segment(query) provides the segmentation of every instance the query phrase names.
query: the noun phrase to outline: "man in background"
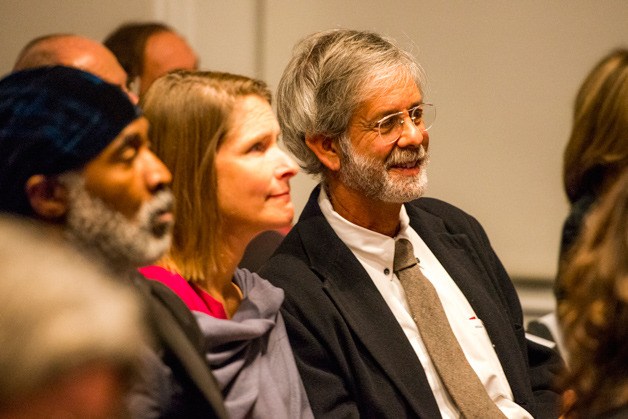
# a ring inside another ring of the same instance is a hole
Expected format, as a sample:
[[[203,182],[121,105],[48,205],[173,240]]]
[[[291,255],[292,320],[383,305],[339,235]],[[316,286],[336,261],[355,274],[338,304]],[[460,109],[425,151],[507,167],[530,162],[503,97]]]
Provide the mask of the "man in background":
[[[198,59],[197,55],[184,38],[174,31],[171,27],[159,22],[144,22],[140,23],[127,23],[122,25],[109,34],[104,41],[104,45],[111,50],[127,73],[129,88],[141,97],[155,80],[161,76],[171,71],[180,69],[193,70],[198,68]]]

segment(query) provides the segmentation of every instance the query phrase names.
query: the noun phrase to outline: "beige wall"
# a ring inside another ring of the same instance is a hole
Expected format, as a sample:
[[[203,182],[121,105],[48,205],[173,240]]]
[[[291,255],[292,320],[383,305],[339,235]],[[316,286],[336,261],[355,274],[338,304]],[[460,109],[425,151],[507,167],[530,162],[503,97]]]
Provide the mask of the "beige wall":
[[[429,99],[438,105],[438,119],[431,133],[430,195],[452,202],[476,216],[486,228],[496,250],[513,276],[553,278],[555,268],[560,229],[567,207],[561,187],[561,154],[570,130],[571,103],[581,81],[596,60],[610,49],[628,41],[628,6],[625,0],[584,1],[514,1],[488,0],[484,2],[396,0],[179,0],[112,0],[0,0],[0,73],[6,73],[22,45],[34,36],[57,31],[77,32],[99,39],[123,20],[162,18],[187,36],[200,55],[202,67],[264,77],[274,89],[296,41],[312,31],[335,27],[370,29],[390,35],[414,51],[429,75]],[[296,204],[300,211],[313,182],[300,174],[294,183]]]
[[[153,0],[135,0],[131,1],[117,0],[109,0],[105,1],[93,0],[0,0],[0,42],[2,47],[0,51],[0,75],[9,72],[17,55],[23,46],[34,37],[50,33],[67,32],[83,34],[92,38],[100,40],[113,28],[128,17],[130,19],[138,19],[146,16],[150,18],[153,14]]]
[[[432,152],[429,194],[455,204],[477,217],[485,227],[494,246],[510,273],[517,276],[554,277],[561,224],[568,209],[560,183],[562,151],[569,134],[572,102],[579,84],[593,64],[610,49],[628,41],[628,4],[624,1],[481,1],[419,1],[309,0],[276,1],[268,0],[267,25],[269,35],[265,48],[265,76],[275,87],[295,40],[313,31],[334,27],[369,29],[388,34],[413,51],[427,72],[430,86],[429,100],[437,104],[437,121],[431,132],[430,148]]]

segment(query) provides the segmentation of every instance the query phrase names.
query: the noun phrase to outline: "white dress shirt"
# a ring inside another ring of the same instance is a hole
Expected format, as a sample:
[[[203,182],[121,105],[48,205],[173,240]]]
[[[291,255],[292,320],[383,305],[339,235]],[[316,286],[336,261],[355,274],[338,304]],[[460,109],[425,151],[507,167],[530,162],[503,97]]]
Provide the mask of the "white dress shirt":
[[[392,238],[364,228],[349,222],[333,210],[331,203],[322,187],[318,202],[324,216],[338,236],[349,248],[368,273],[406,335],[426,373],[427,378],[443,418],[461,418],[460,413],[443,384],[434,366],[410,313],[403,287],[393,271],[393,265],[395,241],[400,238],[406,238],[411,242],[423,273],[434,286],[443,306],[452,329],[469,363],[480,379],[490,397],[507,418],[533,419],[531,415],[524,409],[513,401],[513,395],[493,346],[481,320],[477,318],[470,304],[452,279],[417,233],[409,225],[409,218],[403,205],[400,214],[400,231],[396,237]]]

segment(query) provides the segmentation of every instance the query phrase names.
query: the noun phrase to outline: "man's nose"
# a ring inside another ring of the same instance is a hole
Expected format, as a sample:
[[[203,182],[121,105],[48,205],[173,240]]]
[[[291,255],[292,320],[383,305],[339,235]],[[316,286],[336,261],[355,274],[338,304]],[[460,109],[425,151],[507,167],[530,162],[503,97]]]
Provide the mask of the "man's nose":
[[[421,125],[416,126],[409,116],[406,116],[404,125],[402,125],[403,129],[401,137],[397,140],[397,146],[402,147],[416,146],[417,147],[425,141],[429,141],[429,136],[428,131],[423,130]]]
[[[170,185],[172,181],[172,176],[170,171],[160,159],[150,150],[146,150],[145,161],[145,178],[148,188],[152,191],[158,190],[164,186]]]

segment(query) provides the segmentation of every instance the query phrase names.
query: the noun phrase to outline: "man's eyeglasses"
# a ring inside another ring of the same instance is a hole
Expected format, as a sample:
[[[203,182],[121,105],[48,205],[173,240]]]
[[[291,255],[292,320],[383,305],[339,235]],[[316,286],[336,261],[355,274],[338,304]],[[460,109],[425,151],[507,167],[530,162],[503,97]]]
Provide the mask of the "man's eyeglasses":
[[[435,121],[436,113],[435,106],[430,103],[423,103],[405,111],[402,111],[388,115],[377,121],[373,125],[377,130],[382,141],[386,144],[390,144],[396,142],[401,136],[403,132],[406,115],[407,114],[414,125],[420,129],[426,131],[430,129]]]

